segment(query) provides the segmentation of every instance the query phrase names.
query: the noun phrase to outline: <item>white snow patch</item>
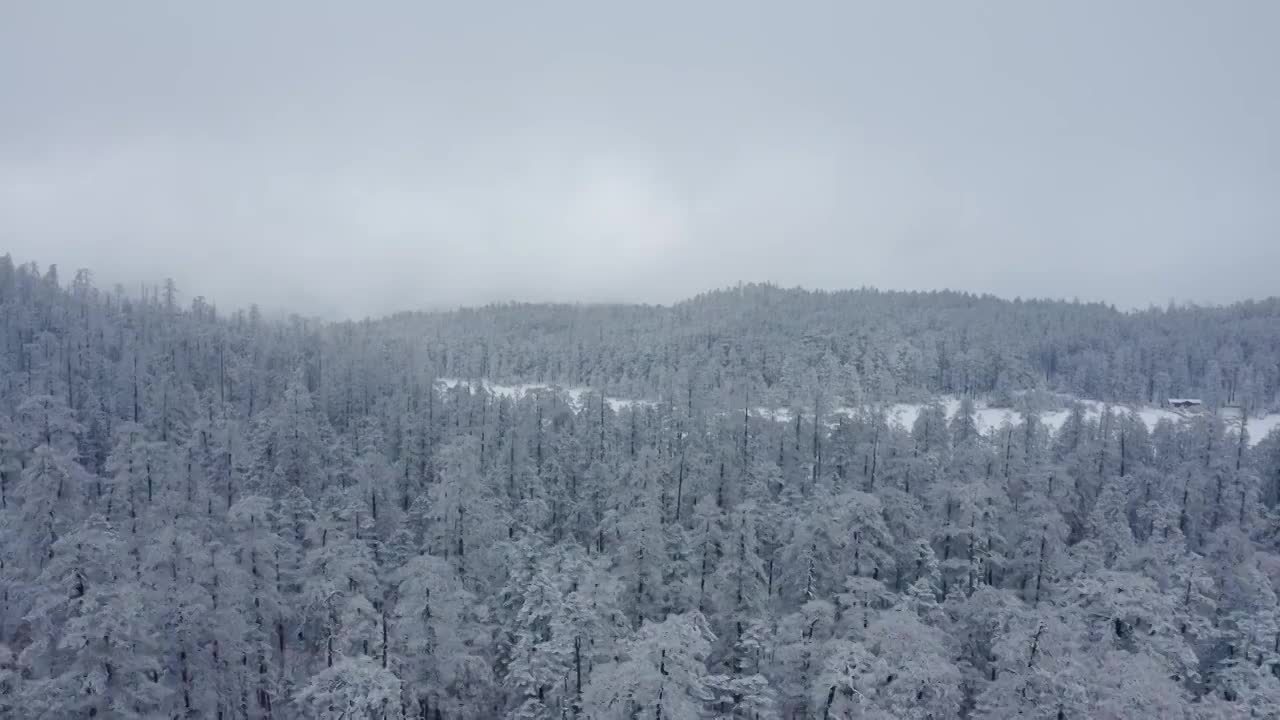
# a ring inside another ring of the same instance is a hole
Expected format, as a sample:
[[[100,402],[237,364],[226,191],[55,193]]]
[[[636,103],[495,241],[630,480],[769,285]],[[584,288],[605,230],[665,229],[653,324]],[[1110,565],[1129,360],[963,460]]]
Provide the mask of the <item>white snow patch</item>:
[[[579,386],[563,386],[547,383],[499,384],[480,379],[479,384],[492,395],[516,399],[535,391],[550,391],[563,394],[568,404],[576,411],[583,409],[585,394],[591,389]],[[1006,422],[1016,424],[1019,420],[1019,413],[1012,408],[988,406],[983,400],[975,400],[975,417],[980,432],[1000,427]],[[918,403],[894,403],[885,408],[890,421],[910,430],[925,405]],[[1255,445],[1280,425],[1280,414],[1273,413],[1265,416],[1251,418],[1246,422],[1250,445]],[[1176,422],[1194,415],[1195,411],[1188,413],[1151,406],[1136,407],[1138,415],[1150,430],[1160,419],[1167,419]],[[759,406],[751,410],[753,416],[784,423],[794,420],[791,409]],[[1040,413],[1040,422],[1055,432],[1064,424],[1070,412],[1067,408]],[[606,397],[606,401],[614,412],[633,407],[653,407],[653,401]],[[961,404],[960,397],[944,396],[939,399],[949,420],[955,416]],[[474,391],[475,382],[456,378],[439,378],[436,383],[448,389],[461,385]],[[1107,404],[1098,401],[1080,400],[1088,417],[1098,417]],[[829,418],[839,416],[852,417],[858,410],[848,407],[836,407],[826,413]],[[1227,408],[1221,412],[1230,421],[1239,419],[1239,409]],[[1129,406],[1111,405],[1115,411],[1127,410]]]
[[[533,392],[548,391],[563,395],[567,403],[576,411],[583,409],[584,397],[590,389],[585,387],[575,387],[544,383],[499,384],[484,379],[477,382],[458,378],[437,378],[436,384],[449,390],[460,385],[475,393],[477,384],[492,396],[513,399],[519,399]],[[605,401],[615,413],[633,407],[649,407],[655,404],[650,401],[622,398],[606,397]]]
[[[1000,427],[1006,422],[1016,424],[1021,418],[1015,409],[1004,407],[991,407],[981,400],[974,400],[975,420],[980,432]],[[925,405],[920,403],[895,403],[885,407],[889,421],[908,429],[912,427]],[[1195,412],[1186,413],[1159,407],[1141,406],[1134,409],[1148,429],[1153,429],[1159,420],[1166,419],[1176,422],[1194,416]],[[1262,417],[1252,417],[1246,422],[1250,445],[1255,445],[1280,425],[1280,414],[1273,413]],[[1070,414],[1069,408],[1040,412],[1039,421],[1054,432],[1061,428]],[[779,422],[789,422],[795,419],[790,409],[758,407],[753,410],[753,415]],[[944,396],[939,399],[949,420],[955,417],[962,401],[956,396]],[[1097,418],[1108,404],[1092,400],[1080,400],[1087,417]],[[837,407],[828,412],[829,417],[839,416],[852,417],[856,412],[855,408]],[[1221,412],[1228,422],[1238,421],[1239,413],[1229,408]],[[1112,405],[1113,411],[1127,411],[1130,406]]]
[[[1275,430],[1280,429],[1280,414],[1273,413],[1260,418],[1250,418],[1247,422],[1250,444],[1255,444]]]

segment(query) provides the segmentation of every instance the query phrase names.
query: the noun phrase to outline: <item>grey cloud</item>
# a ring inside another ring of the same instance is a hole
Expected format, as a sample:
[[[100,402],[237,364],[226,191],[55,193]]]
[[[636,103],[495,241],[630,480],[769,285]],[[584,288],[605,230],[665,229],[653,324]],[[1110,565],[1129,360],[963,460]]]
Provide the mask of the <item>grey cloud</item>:
[[[505,299],[669,301],[745,279],[820,287],[957,288],[1001,294],[1091,298],[1133,307],[1174,298],[1217,302],[1275,293],[1274,268],[1280,266],[1280,90],[1273,75],[1280,58],[1273,36],[1280,10],[1274,3],[847,3],[643,3],[622,11],[598,4],[230,3],[52,3],[6,4],[0,13],[0,247],[22,259],[92,267],[103,281],[139,282],[173,275],[188,295],[338,316]]]

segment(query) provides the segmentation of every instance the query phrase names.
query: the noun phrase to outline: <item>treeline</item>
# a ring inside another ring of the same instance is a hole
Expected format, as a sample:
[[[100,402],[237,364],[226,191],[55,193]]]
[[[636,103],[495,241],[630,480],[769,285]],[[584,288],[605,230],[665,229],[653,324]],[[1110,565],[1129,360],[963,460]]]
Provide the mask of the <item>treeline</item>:
[[[1211,408],[1233,403],[1256,413],[1276,408],[1280,391],[1280,298],[1220,307],[1171,306],[1126,314],[1106,305],[1053,301],[1013,301],[953,292],[910,293],[869,290],[818,292],[751,285],[706,294],[670,307],[631,306],[503,305],[454,312],[403,314],[377,325],[396,338],[422,338],[421,350],[443,372],[466,377],[536,380],[597,387],[621,396],[660,398],[690,387],[701,397],[753,396],[784,405],[797,396],[812,397],[815,385],[834,389],[852,406],[866,400],[922,399],[941,393],[982,395],[1008,401],[1020,390],[1043,389],[1110,402],[1161,404],[1171,397],[1202,397]]]
[[[64,286],[54,272],[7,265],[0,275],[0,716],[43,718],[941,718],[1271,717],[1280,700],[1280,432],[1253,444],[1242,426],[1210,414],[1150,428],[1120,407],[1095,417],[1078,407],[1053,431],[1025,404],[1018,422],[981,432],[968,398],[953,418],[931,402],[908,429],[891,424],[873,404],[850,416],[822,416],[835,397],[803,405],[786,424],[752,414],[739,394],[717,394],[708,368],[659,371],[657,403],[615,410],[596,392],[574,405],[550,390],[514,400],[434,383],[443,374],[537,377],[554,371],[508,364],[515,357],[575,357],[554,318],[599,317],[571,379],[619,388],[608,356],[588,353],[644,334],[652,309],[507,308],[364,323],[273,322],[251,311],[223,317],[201,299],[181,308],[172,285],[140,299],[100,292],[83,272]],[[779,337],[826,316],[813,297],[759,288],[679,305],[705,327],[741,328],[747,337]],[[469,320],[477,333],[519,353],[460,351]],[[776,300],[793,304],[750,333],[749,309]],[[728,362],[719,383],[738,383]]]

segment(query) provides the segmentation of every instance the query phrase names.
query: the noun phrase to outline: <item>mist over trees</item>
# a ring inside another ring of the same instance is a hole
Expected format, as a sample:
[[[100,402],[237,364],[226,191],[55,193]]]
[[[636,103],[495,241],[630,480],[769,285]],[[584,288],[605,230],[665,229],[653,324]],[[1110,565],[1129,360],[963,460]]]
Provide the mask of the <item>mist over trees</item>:
[[[803,292],[756,285],[704,295],[673,307],[508,305],[351,323],[264,319],[255,309],[227,314],[167,283],[139,295],[96,288],[85,270],[69,278],[3,257],[0,274],[0,716],[32,718],[921,718],[1273,718],[1280,694],[1280,433],[1249,439],[1246,424],[1209,412],[1147,426],[1129,404],[1187,395],[1257,413],[1275,408],[1280,381],[1280,301],[1122,313],[1101,305],[1008,301],[953,293]],[[579,397],[544,388],[511,399],[441,377],[555,382],[592,388]],[[1041,422],[1042,398],[1058,392],[1109,403],[1095,416],[1076,403],[1058,429]],[[1018,420],[988,429],[976,422],[974,397],[1012,404]],[[910,428],[889,421],[883,401],[924,403]],[[953,417],[935,399],[940,393],[964,396]],[[781,423],[752,407],[790,408]],[[608,403],[605,395],[649,402]]]

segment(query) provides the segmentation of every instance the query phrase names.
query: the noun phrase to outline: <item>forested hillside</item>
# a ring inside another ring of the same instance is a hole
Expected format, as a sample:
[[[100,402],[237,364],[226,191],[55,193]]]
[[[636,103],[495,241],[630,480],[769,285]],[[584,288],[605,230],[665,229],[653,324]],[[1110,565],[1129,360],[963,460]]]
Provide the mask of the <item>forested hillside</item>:
[[[669,398],[691,388],[697,396],[739,402],[744,394],[782,405],[827,389],[857,404],[865,400],[923,399],[938,393],[986,395],[1007,401],[1018,390],[1041,388],[1104,401],[1158,404],[1171,397],[1199,397],[1213,407],[1231,403],[1257,413],[1276,406],[1280,383],[1280,298],[1221,307],[1175,306],[1125,314],[1105,305],[1046,301],[1014,301],[951,292],[913,293],[875,291],[815,292],[753,285],[712,293],[672,306],[501,305],[459,312],[399,315],[376,328],[409,343],[422,339],[421,352],[444,373],[465,377],[546,381],[597,387],[624,397]]]
[[[1122,405],[1095,416],[1078,407],[1053,431],[1017,390],[1041,388],[1118,402],[1191,394],[1260,411],[1274,405],[1280,374],[1280,302],[1122,313],[1099,305],[1007,301],[956,294],[813,293],[756,286],[706,295],[669,308],[512,305],[356,323],[266,320],[254,311],[227,314],[166,284],[139,296],[95,288],[87,272],[68,280],[2,259],[0,275],[0,718],[661,718],[1266,718],[1280,705],[1280,432],[1253,444],[1239,424],[1209,413],[1149,427]],[[560,381],[594,387],[577,404],[551,389],[512,399],[435,381],[442,376]],[[930,397],[941,391],[966,396],[953,419],[931,401],[908,428],[888,421],[878,399]],[[1005,397],[1019,406],[1018,422],[982,431],[974,421],[973,395]],[[794,408],[787,423],[748,412],[755,399]],[[601,392],[653,400],[614,408]],[[859,409],[850,415],[823,415],[836,402]]]

